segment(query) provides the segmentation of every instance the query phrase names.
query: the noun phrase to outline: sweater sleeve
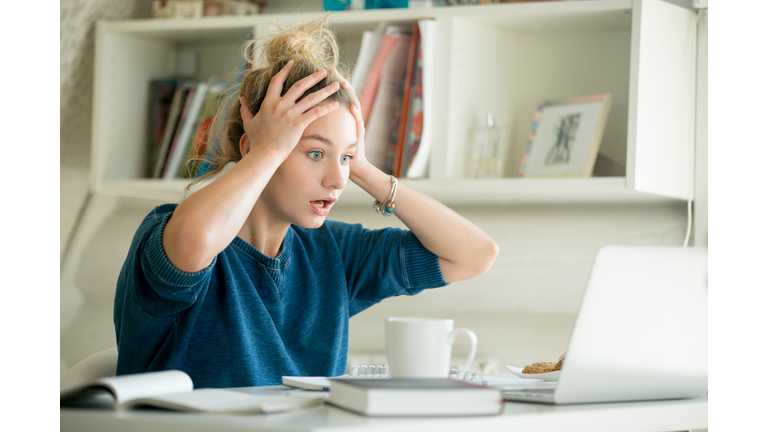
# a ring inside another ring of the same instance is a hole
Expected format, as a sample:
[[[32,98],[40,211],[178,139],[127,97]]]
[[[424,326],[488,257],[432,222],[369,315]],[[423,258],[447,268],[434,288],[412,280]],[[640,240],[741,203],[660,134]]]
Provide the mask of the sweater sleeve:
[[[127,291],[133,291],[133,297],[141,310],[155,317],[166,317],[177,313],[187,308],[194,303],[210,279],[211,269],[216,261],[216,257],[208,268],[194,273],[189,273],[179,270],[169,261],[162,244],[163,231],[176,206],[176,204],[157,207],[146,217],[136,232],[118,284],[124,283]]]
[[[407,230],[392,228],[373,230],[365,229],[359,224],[346,224],[338,222],[325,221],[338,245],[344,263],[350,302],[350,316],[356,314],[388,297],[403,295],[414,295],[426,289],[440,287],[448,285],[441,272],[437,256],[424,247],[413,233]]]

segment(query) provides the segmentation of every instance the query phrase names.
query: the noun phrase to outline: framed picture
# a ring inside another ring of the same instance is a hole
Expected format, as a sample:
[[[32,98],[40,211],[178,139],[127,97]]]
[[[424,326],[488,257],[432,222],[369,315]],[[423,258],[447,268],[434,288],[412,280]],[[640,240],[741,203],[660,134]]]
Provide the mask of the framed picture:
[[[529,136],[527,147],[518,172],[518,177],[590,177],[592,173],[607,119],[612,99],[609,93],[599,94],[558,100],[541,102],[537,108]]]

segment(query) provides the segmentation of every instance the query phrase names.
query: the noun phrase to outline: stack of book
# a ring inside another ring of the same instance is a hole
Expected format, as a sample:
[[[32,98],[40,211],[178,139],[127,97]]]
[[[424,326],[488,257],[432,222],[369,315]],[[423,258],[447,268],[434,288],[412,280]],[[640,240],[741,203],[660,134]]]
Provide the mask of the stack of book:
[[[146,177],[170,180],[177,178],[195,178],[197,163],[188,163],[193,156],[201,156],[205,150],[206,134],[226,88],[223,82],[213,77],[205,82],[197,82],[175,79],[155,79],[150,82],[150,104],[148,142],[148,155],[146,171]]]
[[[365,31],[351,84],[358,91],[363,119],[366,125],[365,147],[366,155],[370,162],[386,173],[399,177],[418,178],[426,177],[432,126],[432,84],[431,80],[434,62],[435,21],[431,20],[421,20],[411,26],[399,26],[382,24],[374,31]]]

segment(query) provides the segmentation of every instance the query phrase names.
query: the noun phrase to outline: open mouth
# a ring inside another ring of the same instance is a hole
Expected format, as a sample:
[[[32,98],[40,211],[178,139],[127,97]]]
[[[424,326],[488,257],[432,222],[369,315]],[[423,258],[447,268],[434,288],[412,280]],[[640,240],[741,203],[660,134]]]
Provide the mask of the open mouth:
[[[311,204],[317,208],[325,208],[326,206],[330,206],[330,202],[326,200],[317,200],[315,201],[311,201]]]
[[[335,198],[328,198],[326,199],[310,201],[311,205],[318,209],[325,209],[330,208],[332,204],[338,200]]]

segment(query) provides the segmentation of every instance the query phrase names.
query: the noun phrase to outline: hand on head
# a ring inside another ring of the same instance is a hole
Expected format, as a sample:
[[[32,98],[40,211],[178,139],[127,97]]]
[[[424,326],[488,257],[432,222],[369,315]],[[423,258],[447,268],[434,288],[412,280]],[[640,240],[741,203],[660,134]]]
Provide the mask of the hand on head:
[[[357,144],[354,158],[350,164],[350,174],[354,173],[369,163],[365,156],[364,147],[365,126],[362,115],[360,102],[354,89],[348,81],[337,71],[335,71],[337,77],[344,87],[353,97],[356,103],[348,108],[355,119],[356,126]]]
[[[339,89],[339,83],[333,83],[315,92],[298,102],[297,101],[307,90],[325,78],[327,71],[321,70],[298,81],[281,97],[281,90],[294,63],[292,59],[274,76],[269,85],[265,97],[259,110],[255,116],[250,111],[244,98],[240,97],[240,110],[245,134],[240,141],[240,149],[243,156],[257,147],[259,153],[273,151],[286,158],[297,144],[307,126],[313,121],[337,109],[339,104],[335,102],[321,104],[327,97]]]

